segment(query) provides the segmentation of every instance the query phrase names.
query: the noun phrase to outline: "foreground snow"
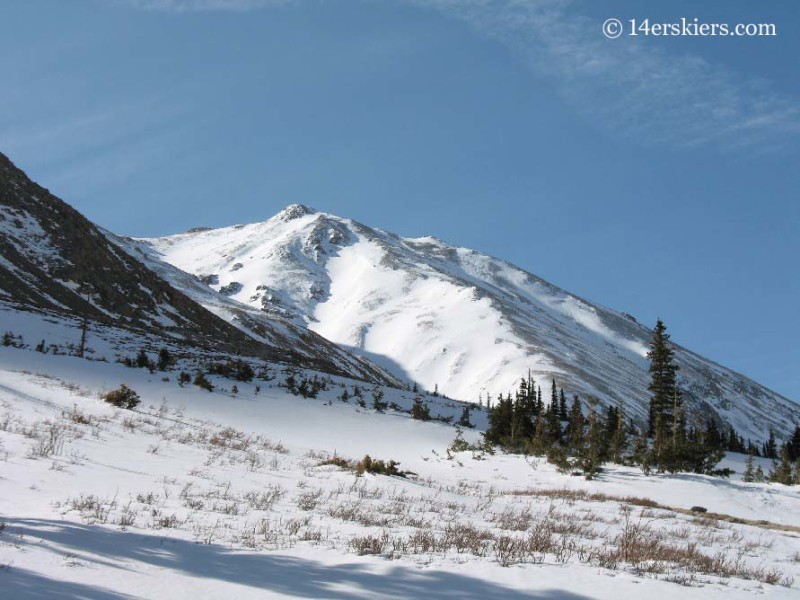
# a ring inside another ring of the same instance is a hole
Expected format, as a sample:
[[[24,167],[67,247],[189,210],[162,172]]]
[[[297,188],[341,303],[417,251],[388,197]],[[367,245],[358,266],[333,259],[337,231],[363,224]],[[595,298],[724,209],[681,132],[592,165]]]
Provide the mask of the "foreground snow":
[[[227,391],[234,382],[220,380],[214,393],[176,385],[174,373],[150,373],[116,365],[0,347],[0,523],[0,587],[7,598],[481,598],[614,598],[638,596],[697,598],[742,596],[797,597],[797,588],[763,583],[764,574],[774,573],[777,581],[800,580],[800,534],[790,526],[800,524],[800,496],[798,489],[689,475],[645,478],[637,470],[613,466],[597,481],[560,475],[543,461],[511,456],[447,451],[456,429],[441,423],[420,423],[399,412],[379,413],[337,400],[338,385],[315,400],[296,398],[267,382],[239,383],[237,398]],[[677,546],[694,543],[704,554],[726,556],[762,576],[751,580],[686,572],[676,568],[651,573],[626,563],[602,566],[587,553],[601,551],[629,529],[656,536]],[[716,513],[786,525],[786,529],[742,525],[609,499],[598,502],[563,490],[643,497],[678,510],[700,505]],[[399,460],[401,469],[415,472],[408,479],[370,475],[360,476],[321,462],[333,456],[357,459],[368,453],[377,458]],[[139,392],[144,400],[137,411],[115,410],[97,398],[123,381]],[[525,539],[546,527],[552,534],[552,548],[515,557],[502,551],[502,543]],[[408,402],[401,391],[386,389],[386,401]],[[741,457],[731,456],[728,463],[741,471]],[[468,429],[464,439],[475,443],[479,434]]]

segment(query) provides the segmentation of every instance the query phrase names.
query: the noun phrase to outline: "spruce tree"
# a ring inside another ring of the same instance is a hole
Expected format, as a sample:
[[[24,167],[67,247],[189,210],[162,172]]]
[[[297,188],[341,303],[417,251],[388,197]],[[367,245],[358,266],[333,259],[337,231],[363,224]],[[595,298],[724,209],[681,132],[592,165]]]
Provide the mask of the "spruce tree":
[[[745,470],[743,474],[742,480],[745,482],[755,482],[755,465],[754,454],[750,453],[745,464]]]
[[[500,444],[504,443],[511,437],[513,416],[513,408],[509,400],[508,404],[501,393],[494,406],[489,409],[489,426],[486,432],[486,438],[490,443]]]
[[[158,357],[157,367],[159,371],[166,371],[174,364],[175,360],[172,356],[168,349],[162,347],[159,352]]]
[[[583,446],[584,430],[584,418],[579,397],[576,394],[573,398],[573,402],[570,410],[567,429],[568,447],[571,453],[577,456]]]
[[[763,454],[765,458],[777,459],[778,457],[777,445],[774,432],[770,427],[769,433],[769,437],[767,441],[764,446]]]
[[[678,367],[674,360],[674,355],[664,323],[658,319],[652,338],[649,352],[651,381],[648,387],[652,394],[650,402],[648,432],[653,438],[653,457],[658,470],[674,472],[685,468],[686,454],[686,427],[681,395],[677,385],[677,375]]]
[[[587,417],[587,429],[585,441],[580,456],[580,464],[587,479],[591,479],[598,473],[603,462],[603,427],[597,411],[597,399],[591,396],[587,400],[589,409],[589,413]]]
[[[551,445],[560,442],[562,433],[561,428],[559,403],[556,384],[554,379],[552,379],[551,386],[551,398],[550,403],[546,411],[546,434],[547,440]]]
[[[648,442],[647,430],[643,430],[635,437],[633,445],[633,462],[638,465],[639,465],[645,475],[649,475],[653,466],[653,452]]]
[[[606,433],[608,444],[607,455],[609,460],[614,463],[622,464],[627,451],[628,441],[628,435],[627,428],[625,424],[625,415],[623,406],[621,404],[617,407],[609,407],[607,412]]]
[[[797,425],[794,430],[793,434],[787,443],[787,448],[789,459],[794,462],[800,459],[800,425]]]
[[[136,361],[136,366],[139,368],[147,368],[150,363],[148,356],[144,349],[140,349],[139,353],[137,354]]]
[[[781,450],[780,461],[773,460],[772,468],[767,479],[771,482],[781,483],[787,485],[793,485],[795,482],[792,462],[790,461],[787,447],[784,445]]]
[[[649,434],[655,438],[657,426],[667,430],[672,422],[673,405],[675,401],[676,375],[678,368],[674,361],[674,353],[669,343],[670,337],[666,332],[666,326],[659,318],[654,329],[647,357],[650,361],[650,371],[651,380],[648,388],[652,395],[650,402],[650,411]]]
[[[427,421],[431,419],[430,412],[428,407],[419,396],[414,399],[414,403],[411,410],[411,415],[413,419]]]
[[[462,413],[460,418],[457,424],[461,427],[472,428],[473,426],[470,420],[470,407],[466,404],[462,409]]]

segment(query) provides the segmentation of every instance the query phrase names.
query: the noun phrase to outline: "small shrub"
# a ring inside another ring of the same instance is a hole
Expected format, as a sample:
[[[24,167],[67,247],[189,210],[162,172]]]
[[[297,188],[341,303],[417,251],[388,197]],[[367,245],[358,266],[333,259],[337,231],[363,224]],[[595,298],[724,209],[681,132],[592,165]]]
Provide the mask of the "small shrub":
[[[255,373],[252,367],[246,362],[240,359],[210,364],[208,371],[212,374],[219,375],[231,379],[244,382],[250,382],[254,378]]]
[[[387,532],[383,531],[381,535],[368,535],[352,538],[349,544],[352,549],[360,556],[367,555],[378,555],[382,554],[388,549],[388,545],[390,540]]]
[[[362,475],[365,473],[370,473],[380,475],[407,477],[407,473],[397,469],[399,463],[392,460],[386,461],[371,458],[369,455],[365,455],[363,459],[355,464],[354,469],[357,475]]]
[[[322,489],[318,489],[305,492],[299,495],[296,502],[298,507],[299,508],[304,511],[310,511],[314,509],[319,505],[323,493]]]
[[[338,467],[347,470],[351,470],[355,468],[351,460],[346,459],[334,454],[332,457],[322,461],[319,464],[319,466],[323,466],[330,465]]]
[[[194,385],[206,390],[212,393],[214,386],[208,378],[200,371],[198,371],[193,381]]]
[[[108,403],[121,408],[132,409],[139,405],[141,400],[137,393],[126,385],[122,384],[118,389],[109,392],[103,396],[103,400]]]

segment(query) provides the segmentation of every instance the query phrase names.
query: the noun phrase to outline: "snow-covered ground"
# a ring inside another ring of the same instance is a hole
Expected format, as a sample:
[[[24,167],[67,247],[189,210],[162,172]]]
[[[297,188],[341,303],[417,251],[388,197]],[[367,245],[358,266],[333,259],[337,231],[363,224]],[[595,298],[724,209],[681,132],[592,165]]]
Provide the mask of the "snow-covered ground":
[[[403,411],[378,412],[337,398],[356,382],[335,378],[316,400],[295,397],[272,381],[235,382],[217,378],[214,393],[176,384],[176,371],[162,373],[11,348],[0,348],[0,594],[4,598],[509,598],[742,597],[757,594],[778,598],[797,598],[800,565],[800,489],[691,475],[645,477],[635,469],[612,466],[594,481],[559,474],[543,460],[474,451],[448,452],[457,430],[443,423],[414,421]],[[358,460],[364,455],[399,461],[409,478],[363,475],[322,462],[333,457]],[[124,382],[141,394],[142,404],[134,411],[112,408],[98,396]],[[696,505],[740,519],[770,522],[745,524],[680,512]],[[407,408],[412,394],[386,388],[384,400]],[[432,412],[458,411],[443,399],[430,399]],[[726,463],[741,472],[742,456],[728,456]],[[466,442],[479,442],[478,431],[464,430]],[[657,559],[674,548],[673,564]],[[628,496],[650,499],[663,507],[649,506]],[[642,557],[642,540],[656,554]],[[702,571],[728,571],[724,578]],[[368,408],[371,386],[363,387]],[[472,413],[479,425],[484,415]]]

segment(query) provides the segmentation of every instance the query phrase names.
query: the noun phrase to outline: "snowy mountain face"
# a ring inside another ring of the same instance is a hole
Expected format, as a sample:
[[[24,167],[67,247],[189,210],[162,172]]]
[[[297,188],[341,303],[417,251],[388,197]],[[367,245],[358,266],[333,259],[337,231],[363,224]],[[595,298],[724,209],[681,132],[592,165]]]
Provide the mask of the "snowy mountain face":
[[[322,337],[274,313],[256,311],[217,294],[193,278],[162,262],[152,263],[129,242],[99,229],[70,206],[35,183],[0,153],[0,317],[4,330],[37,342],[42,337],[68,337],[64,330],[78,327],[85,316],[95,337],[115,338],[118,346],[147,343],[150,348],[162,343],[229,354],[243,355],[390,385],[398,382],[373,364],[352,355]],[[76,343],[80,333],[71,334]]]
[[[551,378],[569,394],[594,395],[604,404],[624,404],[629,415],[642,422],[646,417],[649,398],[647,350],[651,331],[627,315],[592,304],[506,262],[429,237],[410,239],[294,204],[266,222],[216,229],[202,229],[158,239],[141,240],[141,250],[192,274],[220,295],[272,315],[279,315],[373,361],[406,380],[412,379],[455,398],[472,400],[513,390],[529,368],[548,398]],[[800,420],[800,405],[716,363],[675,346],[684,397],[694,413],[732,425],[744,436],[762,440],[770,427],[783,436]],[[184,292],[197,298],[193,288]]]

